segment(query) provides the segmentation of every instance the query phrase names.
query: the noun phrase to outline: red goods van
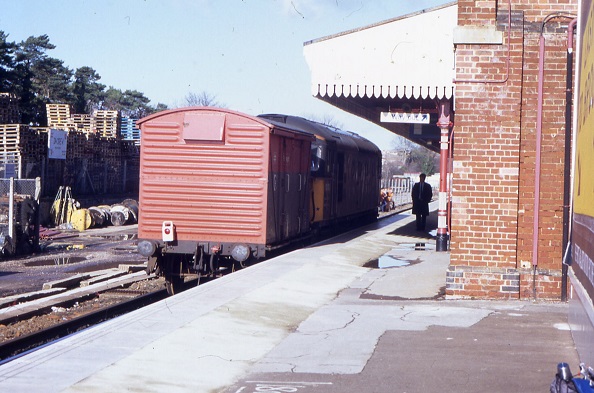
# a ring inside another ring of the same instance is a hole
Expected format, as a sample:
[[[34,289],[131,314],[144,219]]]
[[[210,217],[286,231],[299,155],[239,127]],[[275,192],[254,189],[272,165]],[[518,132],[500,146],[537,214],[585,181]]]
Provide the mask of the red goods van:
[[[194,256],[194,265],[205,256],[230,257],[241,263],[250,257],[262,257],[266,250],[283,244],[309,231],[310,161],[311,143],[315,138],[312,134],[271,123],[265,119],[219,108],[193,107],[165,111],[143,118],[137,122],[141,132],[139,214],[138,232],[140,253],[149,257],[149,269],[156,267],[162,269],[167,281],[181,281],[174,277],[183,276],[185,256]]]

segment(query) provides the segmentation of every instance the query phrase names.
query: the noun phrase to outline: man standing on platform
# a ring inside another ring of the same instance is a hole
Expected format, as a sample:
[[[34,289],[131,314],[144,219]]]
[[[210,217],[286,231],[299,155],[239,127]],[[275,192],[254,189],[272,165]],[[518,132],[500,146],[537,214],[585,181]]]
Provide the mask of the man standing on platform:
[[[419,177],[420,181],[414,184],[412,191],[412,201],[413,205],[411,213],[416,215],[416,228],[419,232],[425,230],[426,222],[426,218],[429,214],[429,203],[432,198],[432,186],[425,182],[426,175],[422,172]]]

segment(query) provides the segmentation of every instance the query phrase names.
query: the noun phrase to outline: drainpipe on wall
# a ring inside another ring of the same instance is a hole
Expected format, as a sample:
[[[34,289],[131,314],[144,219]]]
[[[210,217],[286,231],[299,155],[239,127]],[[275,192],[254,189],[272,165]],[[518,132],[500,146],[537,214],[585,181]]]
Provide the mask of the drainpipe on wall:
[[[563,209],[563,239],[562,243],[564,251],[562,265],[561,301],[567,301],[568,266],[567,259],[569,255],[570,245],[569,239],[571,214],[570,213],[571,189],[571,163],[572,133],[572,109],[573,87],[573,42],[574,30],[577,24],[577,19],[573,19],[568,25],[567,38],[567,65],[566,88],[565,128],[564,186]]]
[[[543,97],[544,73],[544,65],[545,39],[543,34],[544,26],[544,22],[539,39],[538,83],[537,106],[536,137],[536,146],[534,190],[534,206],[533,229],[532,265],[533,267],[533,299],[536,299],[536,271],[538,263],[538,247],[539,233],[540,189],[541,157],[542,123]]]
[[[543,97],[544,93],[544,68],[545,46],[544,30],[546,23],[555,18],[574,18],[576,17],[560,13],[553,13],[544,18],[541,27],[539,42],[538,82],[537,107],[536,136],[536,156],[534,199],[533,243],[532,254],[533,276],[533,298],[536,299],[536,277],[538,262],[539,221],[540,205],[540,185],[541,163],[542,127]],[[569,131],[566,125],[566,136]],[[567,154],[567,142],[566,140],[566,156]]]

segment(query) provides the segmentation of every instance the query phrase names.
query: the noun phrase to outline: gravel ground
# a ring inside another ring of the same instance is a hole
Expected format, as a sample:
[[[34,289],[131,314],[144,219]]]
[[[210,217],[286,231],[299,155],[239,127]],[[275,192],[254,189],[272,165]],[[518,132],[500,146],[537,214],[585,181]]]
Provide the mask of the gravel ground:
[[[5,325],[0,324],[0,344],[5,341],[38,331],[52,326],[65,321],[71,320],[89,313],[94,312],[130,299],[131,296],[106,293],[107,294],[99,294],[91,300],[76,303],[72,306],[68,308],[58,307],[54,308],[51,313],[39,316],[35,316],[26,320]],[[143,281],[132,284],[129,289],[145,293],[153,292],[165,288],[165,282],[163,278]]]
[[[8,259],[0,259],[0,298],[18,294],[41,290],[44,283],[66,278],[80,273],[117,267],[121,264],[137,265],[146,263],[146,258],[136,254],[136,241],[137,225],[89,230],[81,233],[64,231],[59,237],[43,241],[42,252],[32,255]],[[130,295],[124,293],[120,294],[104,293],[86,301],[77,303],[68,308],[55,308],[51,313],[7,325],[0,325],[0,343],[50,326],[65,320],[73,319],[87,313],[130,299]],[[165,288],[164,279],[143,280],[133,284],[127,289],[145,293]]]
[[[137,224],[123,227],[111,227],[88,230],[84,232],[66,231],[50,240],[42,240],[42,251],[37,254],[7,259],[0,259],[0,297],[40,290],[44,283],[73,276],[80,273],[117,267],[121,264],[141,264],[146,262],[146,258],[136,254],[136,242]]]

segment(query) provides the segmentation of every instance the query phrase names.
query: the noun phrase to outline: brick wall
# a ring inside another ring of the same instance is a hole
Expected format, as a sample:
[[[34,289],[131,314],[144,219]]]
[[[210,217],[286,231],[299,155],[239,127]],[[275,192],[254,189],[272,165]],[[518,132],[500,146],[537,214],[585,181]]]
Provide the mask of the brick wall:
[[[538,257],[538,269],[532,269],[535,170],[536,166],[536,128],[539,38],[543,17],[555,11],[577,13],[577,1],[525,1],[513,0],[511,30],[508,34],[508,1],[459,1],[459,25],[492,26],[503,32],[503,45],[482,45],[472,44],[456,45],[456,94],[452,184],[451,261],[447,279],[446,294],[451,297],[504,298],[558,298],[560,294],[563,217],[564,126],[566,65],[566,27],[569,20],[556,19],[545,25],[546,49],[541,161],[541,182]],[[507,68],[508,47],[510,58]]]
[[[497,0],[458,0],[458,25],[463,26],[469,25],[482,26],[488,26],[486,25],[495,26],[496,17],[496,8]]]

